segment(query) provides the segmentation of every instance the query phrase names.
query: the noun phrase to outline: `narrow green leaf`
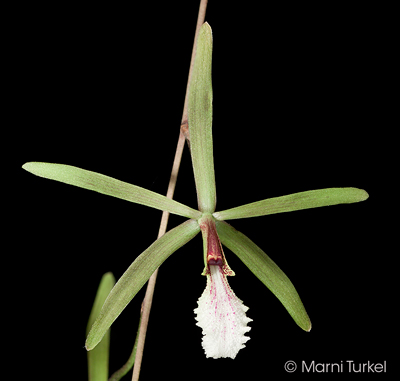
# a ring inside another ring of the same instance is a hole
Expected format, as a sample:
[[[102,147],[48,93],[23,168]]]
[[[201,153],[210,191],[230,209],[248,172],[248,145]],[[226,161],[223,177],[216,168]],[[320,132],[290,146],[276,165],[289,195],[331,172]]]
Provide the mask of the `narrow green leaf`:
[[[190,84],[188,102],[188,119],[190,139],[190,148],[198,200],[199,210],[203,212],[215,212],[216,196],[213,156],[212,125],[212,100],[213,96],[212,92],[211,73],[212,49],[212,32],[209,23],[204,23],[200,30],[197,42],[196,55]]]
[[[137,293],[147,281],[152,274],[168,257],[194,237],[200,230],[198,223],[194,220],[189,220],[171,230],[157,240],[147,249],[140,255],[136,259],[121,277],[109,295],[104,305],[87,338],[86,345],[87,350],[93,349],[99,342],[110,326]]]
[[[88,360],[88,371],[89,381],[108,381],[109,365],[109,354],[110,334],[110,330],[108,330],[101,341],[93,351],[88,352],[87,356]],[[105,301],[115,283],[115,279],[112,273],[110,272],[104,274],[100,282],[95,299],[88,322],[86,333],[88,333],[95,320],[98,316]]]
[[[140,316],[136,338],[135,340],[133,349],[126,363],[119,369],[113,373],[110,377],[108,381],[118,381],[129,372],[132,368],[135,362],[138,341],[140,333],[140,330],[142,318],[142,313]],[[93,350],[96,350],[97,346],[96,348]],[[87,352],[90,353],[91,351]]]
[[[274,262],[253,242],[246,236],[235,229],[230,225],[225,222],[217,221],[216,226],[221,242],[240,258],[243,262],[264,285],[268,287],[281,302],[298,325],[306,331],[310,331],[311,327],[311,323],[301,300],[296,290],[290,280]]]
[[[215,213],[213,215],[218,221],[226,220],[253,217],[312,208],[341,204],[353,203],[366,200],[369,194],[364,190],[350,187],[348,188],[331,188],[308,191],[267,199]]]
[[[189,218],[197,219],[201,216],[200,212],[178,202],[159,194],[145,189],[98,173],[67,165],[38,162],[25,163],[22,168],[38,176],[62,182],[125,200],[158,209]]]

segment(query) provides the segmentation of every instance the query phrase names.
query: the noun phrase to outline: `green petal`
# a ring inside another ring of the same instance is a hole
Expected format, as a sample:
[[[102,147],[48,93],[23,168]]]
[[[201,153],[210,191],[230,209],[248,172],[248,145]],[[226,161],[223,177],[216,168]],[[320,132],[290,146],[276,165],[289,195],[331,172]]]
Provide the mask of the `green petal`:
[[[132,202],[140,204],[190,218],[196,219],[200,217],[201,213],[187,206],[159,194],[131,184],[97,173],[67,165],[37,162],[25,163],[22,168],[38,176],[62,182],[115,197]]]
[[[87,356],[88,358],[88,369],[89,381],[108,381],[109,365],[109,354],[110,330],[108,330],[101,341],[93,351],[88,352]],[[115,279],[112,273],[110,272],[103,275],[99,285],[89,319],[86,332],[88,333],[96,318],[97,318],[104,303],[115,283]]]
[[[147,249],[140,255],[136,259],[121,277],[109,295],[104,305],[87,338],[86,345],[87,350],[93,349],[99,342],[110,326],[137,293],[147,281],[152,274],[168,257],[194,237],[200,230],[197,221],[189,220],[168,232],[157,240]]]
[[[330,188],[317,190],[307,191],[279,197],[271,198],[237,207],[219,212],[214,213],[213,216],[220,221],[225,220],[260,216],[272,214],[332,205],[341,204],[352,203],[366,200],[369,196],[364,189],[350,188]]]
[[[290,280],[274,262],[253,242],[247,237],[226,223],[217,221],[216,226],[221,242],[240,258],[243,262],[265,286],[269,288],[281,302],[298,325],[306,331],[310,331],[311,327],[311,322],[300,298],[296,290]]]
[[[198,36],[195,60],[190,85],[188,101],[188,119],[190,139],[190,147],[195,180],[200,211],[213,213],[215,211],[216,199],[215,181],[213,157],[212,126],[212,100],[213,96],[212,92],[211,73],[212,49],[212,33],[211,28],[207,22],[201,28]]]

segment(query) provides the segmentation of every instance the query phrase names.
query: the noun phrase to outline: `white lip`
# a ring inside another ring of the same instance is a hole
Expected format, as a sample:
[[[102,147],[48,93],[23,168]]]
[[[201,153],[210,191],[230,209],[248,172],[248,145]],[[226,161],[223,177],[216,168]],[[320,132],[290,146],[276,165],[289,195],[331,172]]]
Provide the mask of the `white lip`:
[[[210,266],[211,275],[207,275],[207,284],[206,288],[198,301],[198,306],[194,311],[196,314],[197,325],[202,328],[203,335],[202,345],[205,351],[206,357],[218,358],[227,357],[234,359],[241,348],[245,347],[244,343],[251,339],[244,334],[252,328],[247,326],[247,323],[253,320],[246,316],[247,308],[243,303],[233,292],[228,283],[226,276],[221,270],[220,266]]]

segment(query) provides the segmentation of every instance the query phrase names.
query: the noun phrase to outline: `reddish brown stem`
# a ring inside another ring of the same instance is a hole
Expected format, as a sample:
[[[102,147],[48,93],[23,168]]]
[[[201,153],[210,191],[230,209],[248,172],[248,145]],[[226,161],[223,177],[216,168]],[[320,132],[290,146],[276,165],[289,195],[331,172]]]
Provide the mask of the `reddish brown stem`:
[[[181,125],[180,133],[178,141],[172,170],[167,193],[167,197],[172,199],[174,193],[184,145],[185,141],[185,137],[188,138],[187,129],[187,125],[188,113],[187,109],[188,97],[188,93],[194,60],[198,33],[201,26],[204,22],[208,0],[201,0],[199,9],[195,36],[192,53],[188,79]],[[141,320],[138,336],[137,346],[133,372],[132,381],[138,381],[143,355],[144,345],[150,313],[158,269],[157,269],[149,279],[144,300],[142,305]],[[158,235],[158,238],[165,234],[169,216],[169,212],[163,212]]]

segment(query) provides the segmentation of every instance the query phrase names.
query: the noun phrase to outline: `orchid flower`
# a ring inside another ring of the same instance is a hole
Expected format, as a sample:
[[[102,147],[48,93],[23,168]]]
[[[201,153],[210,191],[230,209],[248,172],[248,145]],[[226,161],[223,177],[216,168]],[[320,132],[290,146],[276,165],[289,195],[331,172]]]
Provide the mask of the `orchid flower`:
[[[202,344],[207,357],[218,358],[225,357],[234,358],[249,339],[246,334],[250,329],[248,323],[252,320],[245,315],[248,309],[229,286],[227,278],[236,274],[229,268],[221,243],[235,253],[260,281],[274,293],[298,325],[305,331],[311,330],[311,322],[296,290],[289,279],[264,251],[244,235],[224,221],[233,219],[253,217],[317,207],[363,201],[369,197],[366,191],[355,188],[332,188],[307,191],[264,200],[216,212],[216,192],[214,172],[212,135],[212,90],[211,79],[212,33],[209,24],[204,23],[199,33],[196,55],[189,92],[188,122],[189,126],[190,148],[198,200],[198,210],[151,191],[115,179],[107,176],[67,165],[36,162],[28,162],[22,167],[33,174],[172,213],[188,218],[188,220],[164,234],[136,258],[112,289],[90,331],[86,343],[87,350],[93,349],[100,341],[111,325],[158,267],[173,253],[193,238],[201,231],[203,239],[204,275],[207,280],[206,287],[198,302],[198,306],[195,310],[197,325],[201,327],[204,336]]]

